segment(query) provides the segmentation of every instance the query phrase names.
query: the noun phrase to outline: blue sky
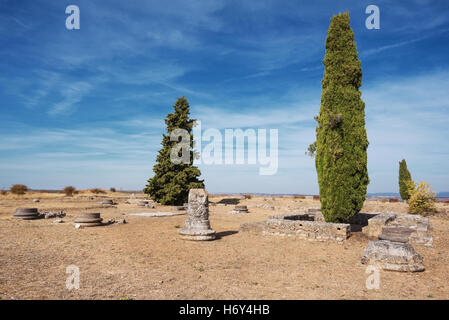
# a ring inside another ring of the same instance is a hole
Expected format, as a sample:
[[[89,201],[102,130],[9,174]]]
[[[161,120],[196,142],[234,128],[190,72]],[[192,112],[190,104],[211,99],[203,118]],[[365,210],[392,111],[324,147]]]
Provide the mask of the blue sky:
[[[186,96],[191,104],[191,117],[201,120],[203,129],[216,128],[224,132],[224,128],[273,128],[279,130],[279,168],[275,176],[259,176],[259,165],[200,165],[209,192],[318,193],[314,160],[305,155],[306,147],[315,140],[315,115],[319,113],[325,39],[331,15],[349,10],[363,72],[362,98],[365,102],[368,139],[368,168],[371,181],[367,192],[397,192],[398,162],[405,157],[414,180],[427,180],[437,191],[449,191],[449,1],[408,1],[220,1],[216,0],[192,1],[56,1],[0,0],[0,188],[8,188],[15,183],[23,183],[32,188],[62,188],[70,184],[78,188],[111,187],[136,190],[143,188],[152,171],[164,128],[164,118],[178,97]],[[81,30],[67,30],[65,8],[71,4],[79,5],[81,15]],[[380,30],[367,30],[365,7],[375,3],[380,9]]]

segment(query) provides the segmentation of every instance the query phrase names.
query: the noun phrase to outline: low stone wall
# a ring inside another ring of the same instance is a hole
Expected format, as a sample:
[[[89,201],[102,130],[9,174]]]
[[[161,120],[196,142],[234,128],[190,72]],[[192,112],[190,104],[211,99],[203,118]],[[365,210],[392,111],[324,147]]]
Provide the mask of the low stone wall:
[[[253,232],[266,235],[286,236],[304,239],[324,241],[328,240],[341,242],[347,239],[351,233],[349,224],[333,223],[327,223],[323,221],[315,221],[316,215],[312,214],[296,214],[289,213],[279,215],[271,216],[266,222],[248,223],[243,224],[239,227],[241,231]]]

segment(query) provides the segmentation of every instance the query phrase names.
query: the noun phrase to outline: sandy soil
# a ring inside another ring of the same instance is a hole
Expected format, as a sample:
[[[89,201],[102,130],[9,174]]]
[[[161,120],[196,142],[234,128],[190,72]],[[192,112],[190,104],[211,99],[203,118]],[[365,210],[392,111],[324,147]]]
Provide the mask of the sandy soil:
[[[403,273],[380,271],[380,290],[366,290],[366,267],[359,262],[369,240],[359,232],[354,233],[344,244],[329,242],[316,242],[238,232],[241,222],[264,221],[269,215],[291,211],[296,207],[319,207],[319,201],[285,198],[267,201],[259,197],[238,201],[248,206],[251,213],[236,215],[228,213],[233,206],[210,206],[211,226],[217,231],[219,239],[209,242],[192,242],[180,240],[177,232],[188,216],[158,217],[126,216],[128,223],[81,229],[75,229],[71,221],[81,212],[100,212],[106,221],[110,218],[122,218],[122,212],[171,211],[170,207],[159,206],[155,209],[144,209],[124,203],[128,195],[118,193],[103,195],[118,200],[118,208],[103,208],[97,203],[103,199],[89,200],[85,193],[70,198],[59,194],[35,194],[0,196],[0,299],[297,299],[449,299],[449,231],[448,205],[439,205],[444,214],[432,217],[434,248],[414,247],[424,257],[425,271],[420,273]],[[61,224],[53,223],[53,219],[25,221],[10,218],[17,207],[36,207],[42,210],[64,210],[68,215]],[[367,201],[362,212],[378,212],[387,211],[406,212],[406,204]],[[80,289],[69,291],[66,287],[66,268],[71,264],[80,268]],[[257,208],[258,203],[276,206],[276,210]],[[211,197],[210,200],[216,202],[222,198]],[[41,199],[41,203],[32,203],[35,198]]]

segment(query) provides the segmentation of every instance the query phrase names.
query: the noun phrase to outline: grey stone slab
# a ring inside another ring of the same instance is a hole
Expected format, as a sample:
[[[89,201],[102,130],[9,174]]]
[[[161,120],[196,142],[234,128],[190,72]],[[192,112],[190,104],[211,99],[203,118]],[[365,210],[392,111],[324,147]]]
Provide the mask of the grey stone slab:
[[[415,251],[411,244],[407,243],[395,242],[384,240],[369,241],[368,247],[365,250],[361,260],[362,264],[367,264],[376,266],[384,270],[406,272],[413,272],[424,271],[425,269],[423,262],[423,258],[417,253]]]

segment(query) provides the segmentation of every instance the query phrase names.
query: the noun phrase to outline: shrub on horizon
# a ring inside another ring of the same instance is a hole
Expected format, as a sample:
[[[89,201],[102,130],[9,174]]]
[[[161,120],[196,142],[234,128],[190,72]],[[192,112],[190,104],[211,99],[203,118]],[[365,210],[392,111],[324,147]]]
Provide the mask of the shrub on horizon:
[[[67,196],[73,196],[74,192],[75,194],[76,188],[72,186],[68,186],[63,189],[63,193]]]
[[[22,184],[15,184],[10,188],[10,192],[13,194],[20,195],[24,195],[28,190],[27,186],[26,186]]]
[[[105,190],[98,188],[93,188],[89,190],[91,193],[98,194],[105,194],[106,192]]]
[[[424,181],[422,181],[417,185],[411,180],[407,182],[408,190],[410,197],[408,201],[409,206],[408,210],[410,214],[415,214],[424,215],[431,214],[436,212],[435,201],[436,203],[436,194],[430,186]]]

